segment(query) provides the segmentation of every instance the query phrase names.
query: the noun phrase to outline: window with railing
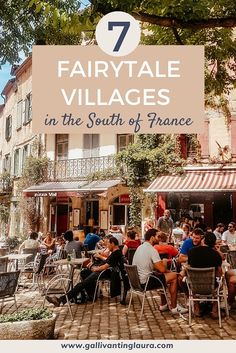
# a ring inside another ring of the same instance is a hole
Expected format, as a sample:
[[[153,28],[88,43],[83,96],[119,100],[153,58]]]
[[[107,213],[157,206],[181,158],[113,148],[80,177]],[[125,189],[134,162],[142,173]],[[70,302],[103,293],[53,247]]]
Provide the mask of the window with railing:
[[[55,138],[56,140],[56,160],[64,160],[68,159],[68,153],[69,135],[67,134],[56,134]]]
[[[98,134],[84,134],[83,137],[83,156],[84,158],[93,157],[99,157],[99,139],[100,135]]]
[[[122,150],[126,149],[128,145],[133,143],[134,141],[134,135],[132,134],[118,134],[117,137],[117,152],[124,151]]]

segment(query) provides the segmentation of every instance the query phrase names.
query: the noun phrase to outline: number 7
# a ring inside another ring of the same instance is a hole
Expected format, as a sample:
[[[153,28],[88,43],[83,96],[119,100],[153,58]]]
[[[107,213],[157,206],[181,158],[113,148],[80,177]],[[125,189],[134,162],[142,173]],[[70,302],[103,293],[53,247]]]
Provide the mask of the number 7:
[[[113,22],[109,21],[108,24],[108,30],[113,30],[114,27],[123,27],[123,28],[113,50],[113,52],[118,52],[122,44],[130,26],[130,22],[121,22],[117,21]]]

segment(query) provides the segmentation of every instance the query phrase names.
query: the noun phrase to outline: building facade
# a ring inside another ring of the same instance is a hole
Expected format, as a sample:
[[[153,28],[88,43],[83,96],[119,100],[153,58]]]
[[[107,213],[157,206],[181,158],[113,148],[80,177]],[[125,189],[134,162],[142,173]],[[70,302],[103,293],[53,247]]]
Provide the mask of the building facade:
[[[41,134],[35,135],[32,131],[32,63],[30,56],[19,66],[14,66],[12,70],[13,78],[7,82],[2,93],[5,100],[4,104],[0,106],[0,198],[2,207],[0,213],[9,206],[10,211],[9,216],[10,222],[4,222],[4,217],[0,217],[1,234],[20,235],[26,233],[26,224],[19,206],[19,197],[18,187],[27,157],[31,155],[36,142],[41,144],[37,152],[39,157],[43,154],[48,157],[47,179],[43,184],[32,185],[24,190],[23,194],[25,198],[37,200],[42,218],[38,230],[45,232],[49,230],[54,231],[60,234],[67,229],[77,228],[81,225],[95,225],[107,230],[111,224],[127,226],[129,222],[129,213],[130,201],[128,188],[117,176],[115,170],[115,155],[135,139],[133,135],[112,133],[108,134]],[[188,135],[179,135],[182,155],[187,160],[188,166],[185,170],[186,183],[181,185],[181,178],[171,184],[171,177],[158,178],[145,190],[155,195],[155,207],[149,202],[148,196],[144,203],[142,218],[153,217],[158,218],[163,212],[165,208],[170,208],[175,219],[186,213],[195,216],[203,216],[206,223],[212,226],[219,221],[227,222],[236,219],[235,173],[236,149],[236,93],[233,92],[230,99],[232,116],[227,125],[223,115],[215,111],[207,112],[205,119],[205,128],[203,134],[196,136],[194,145]],[[208,188],[203,189],[208,178]],[[199,181],[205,179],[205,184]],[[94,173],[98,177],[93,179]],[[195,179],[190,177],[195,175]]]

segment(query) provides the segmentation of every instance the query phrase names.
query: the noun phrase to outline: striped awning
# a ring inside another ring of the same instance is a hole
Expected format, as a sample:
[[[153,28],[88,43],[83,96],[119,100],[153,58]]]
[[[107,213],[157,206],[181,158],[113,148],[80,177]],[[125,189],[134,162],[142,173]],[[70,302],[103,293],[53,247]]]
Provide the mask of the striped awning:
[[[47,182],[40,184],[31,186],[23,191],[23,195],[27,197],[54,197],[58,196],[79,197],[84,196],[80,193],[93,192],[98,192],[100,193],[105,191],[114,186],[118,185],[121,181],[117,179],[115,180],[92,181],[90,182],[86,181],[62,182]]]
[[[148,188],[143,191],[148,192],[208,192],[231,191],[236,191],[236,169],[197,169],[193,170],[185,170],[184,174],[180,176],[175,175],[163,176],[156,178]]]

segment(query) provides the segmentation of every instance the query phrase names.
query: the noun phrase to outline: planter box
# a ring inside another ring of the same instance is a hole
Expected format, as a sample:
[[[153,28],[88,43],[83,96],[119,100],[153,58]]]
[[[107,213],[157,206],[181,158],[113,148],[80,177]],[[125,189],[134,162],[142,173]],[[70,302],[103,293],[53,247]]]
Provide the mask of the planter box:
[[[55,326],[56,316],[57,315],[53,314],[52,318],[48,319],[21,321],[14,322],[0,323],[0,340],[20,340],[41,339],[54,339],[54,332]]]

